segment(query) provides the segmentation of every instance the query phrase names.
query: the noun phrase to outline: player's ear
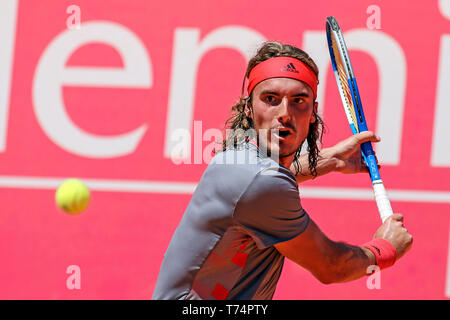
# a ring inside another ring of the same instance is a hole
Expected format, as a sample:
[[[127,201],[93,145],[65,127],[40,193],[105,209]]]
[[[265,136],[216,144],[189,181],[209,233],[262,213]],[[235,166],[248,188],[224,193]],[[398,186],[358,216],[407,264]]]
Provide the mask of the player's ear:
[[[312,117],[311,115],[310,123],[315,123],[317,120],[316,116],[318,111],[318,102],[315,101],[314,103]]]

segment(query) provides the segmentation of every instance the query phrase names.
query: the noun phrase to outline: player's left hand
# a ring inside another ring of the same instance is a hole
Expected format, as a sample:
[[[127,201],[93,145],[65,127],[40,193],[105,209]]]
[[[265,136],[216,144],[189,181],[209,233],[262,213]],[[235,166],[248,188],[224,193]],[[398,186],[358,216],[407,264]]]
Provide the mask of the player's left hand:
[[[333,156],[337,161],[335,171],[347,174],[357,173],[364,172],[368,172],[368,169],[365,164],[362,156],[360,147],[362,143],[369,141],[375,143],[380,142],[380,138],[374,133],[370,131],[365,131],[354,135],[338,143],[334,146],[330,148],[332,152]]]

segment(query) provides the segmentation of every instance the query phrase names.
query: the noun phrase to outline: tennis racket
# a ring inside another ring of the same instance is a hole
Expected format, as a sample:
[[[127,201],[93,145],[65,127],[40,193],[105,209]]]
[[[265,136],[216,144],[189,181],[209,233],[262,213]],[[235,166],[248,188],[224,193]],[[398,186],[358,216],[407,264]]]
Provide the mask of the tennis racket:
[[[351,130],[355,134],[368,130],[354,73],[344,39],[338,23],[334,17],[328,17],[326,23],[326,31],[330,55],[335,76],[340,95]],[[370,142],[366,142],[361,145],[361,151],[366,165],[369,169],[369,172],[372,183],[376,201],[380,216],[383,222],[393,213],[388,196],[380,176],[374,153]]]

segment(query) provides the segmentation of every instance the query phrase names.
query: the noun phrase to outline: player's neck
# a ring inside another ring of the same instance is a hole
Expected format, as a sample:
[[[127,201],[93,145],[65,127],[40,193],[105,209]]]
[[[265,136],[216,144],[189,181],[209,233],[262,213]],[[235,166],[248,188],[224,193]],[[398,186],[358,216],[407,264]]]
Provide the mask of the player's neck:
[[[291,167],[295,154],[291,154],[293,155],[284,156],[280,156],[279,159],[278,163],[288,169]]]

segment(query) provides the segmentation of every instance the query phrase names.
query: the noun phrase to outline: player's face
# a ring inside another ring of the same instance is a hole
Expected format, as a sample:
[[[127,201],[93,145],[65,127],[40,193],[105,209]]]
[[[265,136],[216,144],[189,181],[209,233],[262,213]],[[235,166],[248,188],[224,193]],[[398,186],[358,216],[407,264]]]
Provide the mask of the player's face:
[[[252,93],[253,120],[255,129],[258,133],[261,142],[262,135],[267,136],[263,140],[267,139],[267,151],[276,152],[279,156],[279,162],[284,166],[289,167],[297,151],[307,137],[310,123],[316,122],[313,112],[315,108],[317,112],[317,105],[314,101],[312,88],[300,81],[288,78],[271,78],[263,81],[256,86]]]

